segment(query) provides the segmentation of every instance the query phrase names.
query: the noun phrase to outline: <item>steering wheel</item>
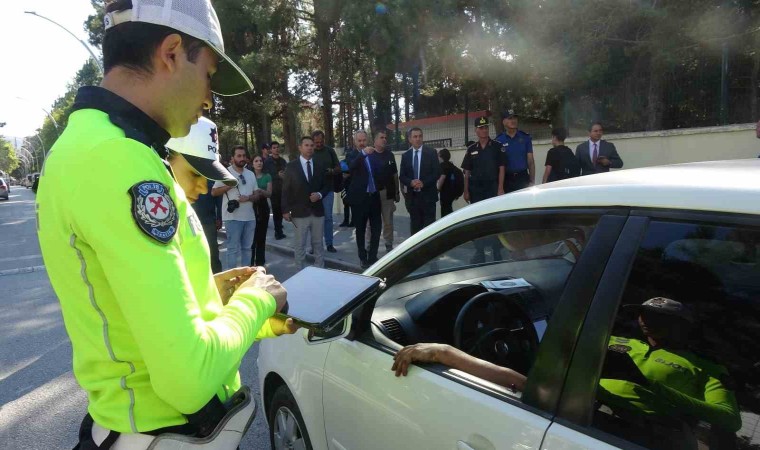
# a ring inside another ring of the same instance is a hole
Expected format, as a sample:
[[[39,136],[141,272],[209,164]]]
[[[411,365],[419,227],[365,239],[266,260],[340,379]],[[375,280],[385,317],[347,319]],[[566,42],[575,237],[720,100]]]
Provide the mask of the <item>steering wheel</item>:
[[[494,292],[485,292],[475,296],[464,305],[457,316],[454,327],[454,346],[471,355],[504,367],[508,367],[523,374],[527,374],[531,366],[539,345],[538,336],[533,322],[516,300],[517,296]]]

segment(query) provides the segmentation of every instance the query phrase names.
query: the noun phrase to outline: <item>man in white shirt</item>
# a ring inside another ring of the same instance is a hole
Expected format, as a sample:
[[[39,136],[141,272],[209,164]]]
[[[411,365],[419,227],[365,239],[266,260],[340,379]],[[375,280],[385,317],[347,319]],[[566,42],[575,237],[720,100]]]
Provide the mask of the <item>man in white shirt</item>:
[[[227,234],[227,256],[225,269],[246,266],[251,259],[251,248],[253,243],[255,227],[255,214],[252,206],[258,195],[253,193],[257,186],[254,173],[245,168],[247,157],[246,147],[238,145],[234,149],[232,164],[227,170],[238,180],[238,185],[234,187],[227,186],[220,182],[215,182],[212,192],[213,197],[223,196],[222,217]]]

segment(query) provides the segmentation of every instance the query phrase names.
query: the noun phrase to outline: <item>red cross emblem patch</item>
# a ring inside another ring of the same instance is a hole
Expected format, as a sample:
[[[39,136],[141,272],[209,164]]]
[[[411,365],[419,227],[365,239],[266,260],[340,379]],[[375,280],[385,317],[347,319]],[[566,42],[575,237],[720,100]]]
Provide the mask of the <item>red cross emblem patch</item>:
[[[145,234],[161,243],[166,244],[173,238],[176,233],[178,225],[178,216],[176,208],[167,187],[156,181],[144,181],[131,187],[129,193],[132,198],[132,215],[137,225]]]

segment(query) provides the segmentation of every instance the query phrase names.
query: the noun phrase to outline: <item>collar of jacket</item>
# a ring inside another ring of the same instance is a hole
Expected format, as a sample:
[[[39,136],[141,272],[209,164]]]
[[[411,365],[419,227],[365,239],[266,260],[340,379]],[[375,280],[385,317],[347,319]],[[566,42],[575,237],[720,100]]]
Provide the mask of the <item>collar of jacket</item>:
[[[125,137],[136,140],[153,149],[163,159],[168,158],[168,151],[165,146],[171,135],[149,116],[137,107],[118,95],[106,89],[96,86],[87,86],[79,88],[72,111],[83,109],[96,109],[108,114],[110,121],[125,132]]]

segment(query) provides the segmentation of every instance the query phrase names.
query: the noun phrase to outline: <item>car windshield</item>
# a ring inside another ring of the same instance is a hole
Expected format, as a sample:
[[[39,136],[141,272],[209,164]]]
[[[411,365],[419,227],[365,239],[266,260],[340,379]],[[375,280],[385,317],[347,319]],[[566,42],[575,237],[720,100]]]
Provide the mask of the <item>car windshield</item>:
[[[419,267],[407,276],[407,280],[439,273],[454,271],[470,267],[491,265],[506,262],[525,261],[545,259],[563,259],[574,264],[576,260],[586,243],[592,227],[568,227],[518,231],[511,231],[463,242],[451,249],[440,254]]]

